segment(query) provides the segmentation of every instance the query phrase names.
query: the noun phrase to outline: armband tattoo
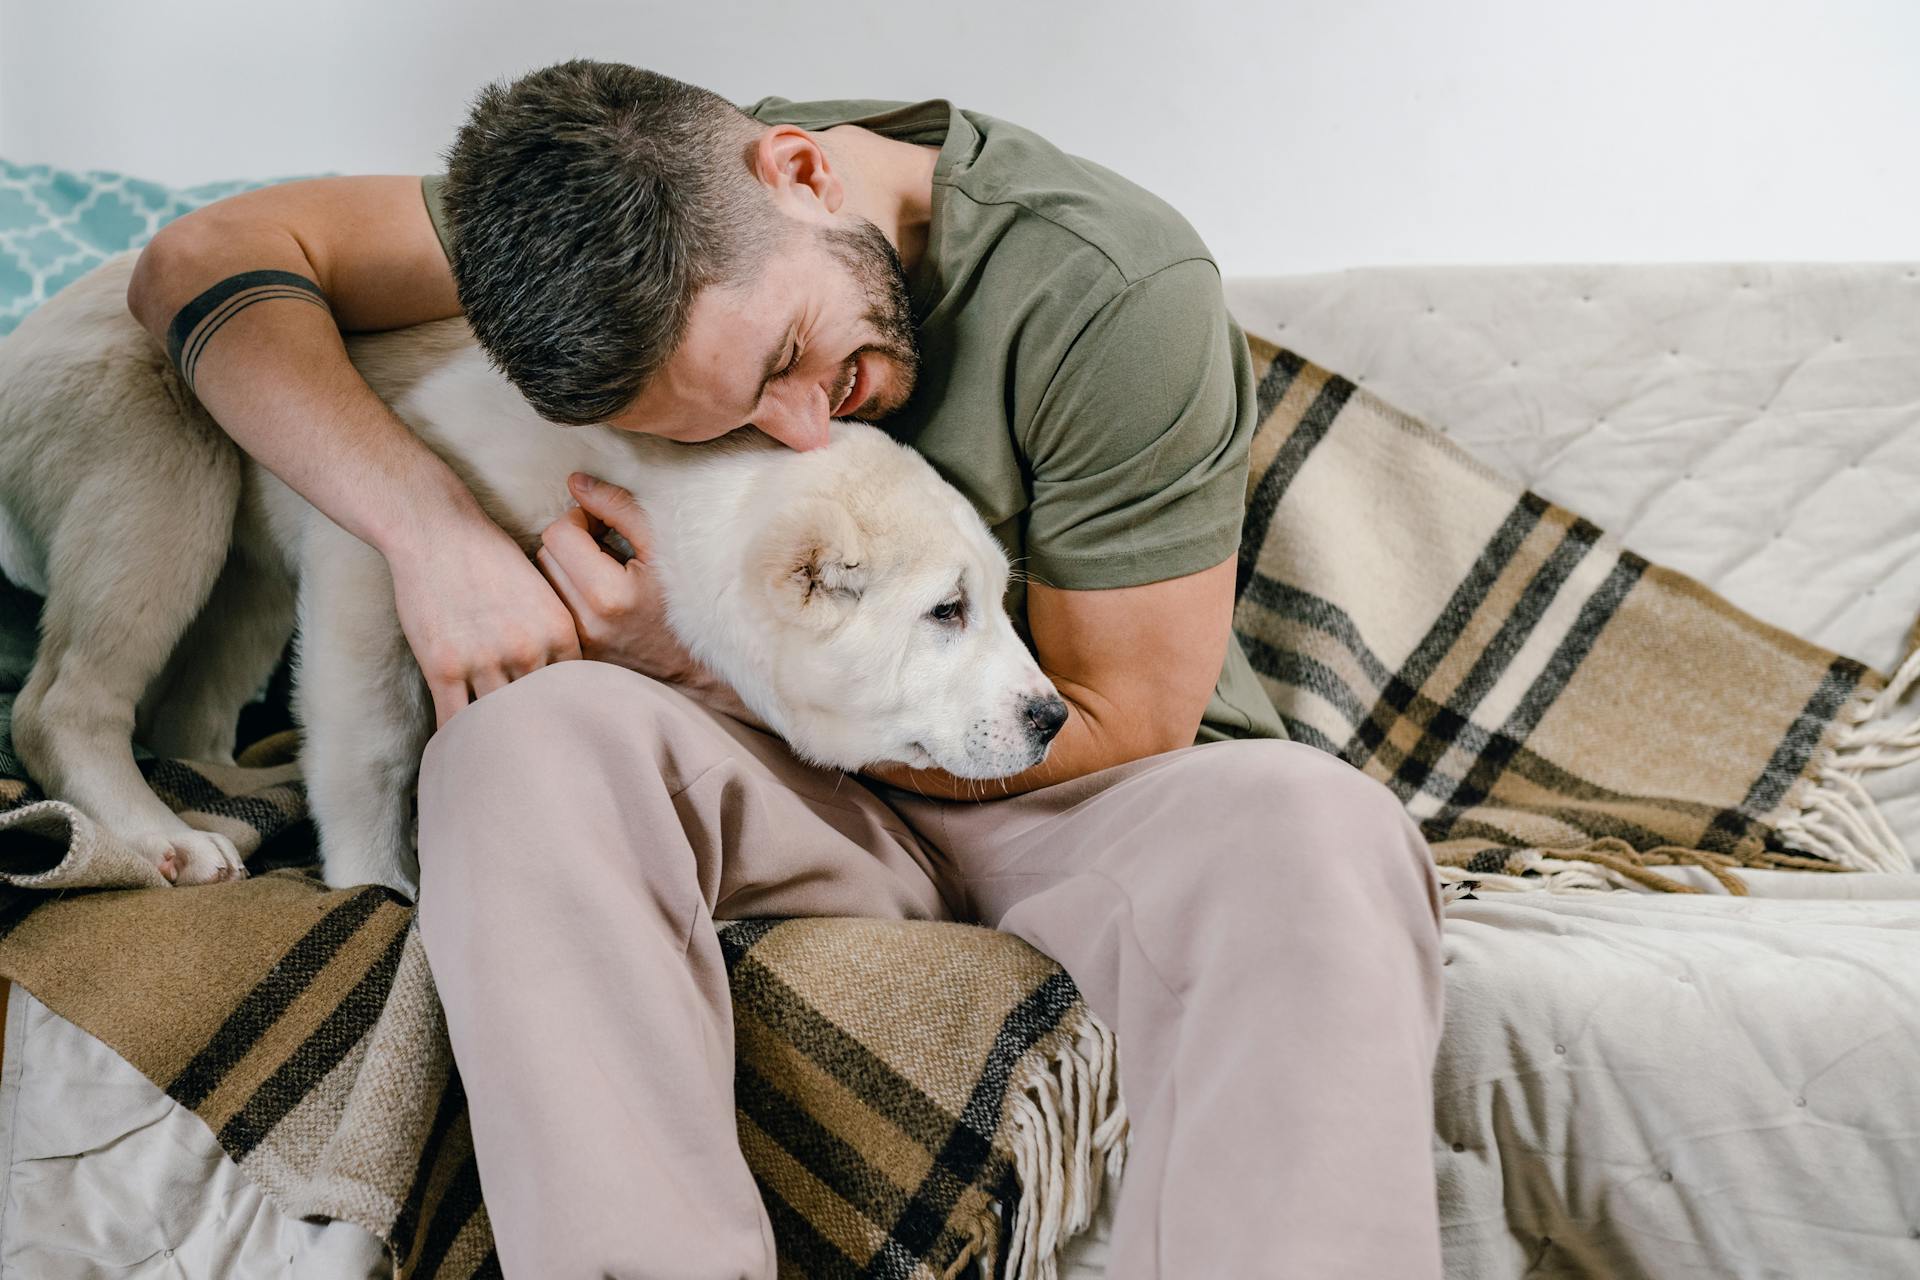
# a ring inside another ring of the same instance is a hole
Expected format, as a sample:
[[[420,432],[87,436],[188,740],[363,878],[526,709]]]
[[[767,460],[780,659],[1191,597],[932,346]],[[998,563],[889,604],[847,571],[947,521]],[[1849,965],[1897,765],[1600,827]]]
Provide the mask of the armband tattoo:
[[[166,342],[169,358],[191,389],[199,358],[218,329],[242,310],[261,302],[280,299],[293,299],[308,302],[332,311],[323,292],[315,282],[297,274],[278,270],[255,270],[237,274],[220,281],[182,307],[169,326]]]

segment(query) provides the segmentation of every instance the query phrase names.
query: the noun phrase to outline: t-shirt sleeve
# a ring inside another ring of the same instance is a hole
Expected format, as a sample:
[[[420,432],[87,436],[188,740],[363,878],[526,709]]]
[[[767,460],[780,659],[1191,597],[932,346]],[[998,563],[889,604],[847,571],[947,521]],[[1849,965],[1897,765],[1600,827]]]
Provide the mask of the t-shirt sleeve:
[[[1067,351],[1029,427],[1025,449],[1033,477],[1025,546],[1031,578],[1062,588],[1092,590],[1145,584],[1198,572],[1231,557],[1237,550],[1244,510],[1248,447],[1255,416],[1251,368],[1244,338],[1226,310],[1216,266],[1202,258],[1172,264],[1121,289],[1089,322]]]
[[[421,191],[426,208],[444,253],[451,259],[450,240],[443,197],[444,175],[434,174],[421,177]]]

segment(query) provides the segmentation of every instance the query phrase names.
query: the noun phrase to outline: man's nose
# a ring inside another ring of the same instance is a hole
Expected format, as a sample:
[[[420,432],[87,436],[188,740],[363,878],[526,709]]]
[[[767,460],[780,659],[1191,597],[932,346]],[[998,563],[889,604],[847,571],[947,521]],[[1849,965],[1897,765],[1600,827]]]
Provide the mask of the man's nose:
[[[794,449],[803,451],[823,446],[829,439],[830,408],[825,390],[815,387],[776,397],[770,396],[754,420],[754,425],[765,434]]]

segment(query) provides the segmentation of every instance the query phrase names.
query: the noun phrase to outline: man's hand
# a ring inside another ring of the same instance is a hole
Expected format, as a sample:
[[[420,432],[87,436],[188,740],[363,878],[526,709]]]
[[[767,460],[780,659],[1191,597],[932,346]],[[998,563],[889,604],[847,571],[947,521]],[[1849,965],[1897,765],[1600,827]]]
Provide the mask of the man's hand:
[[[515,542],[488,520],[460,524],[461,533],[428,538],[413,552],[389,557],[400,622],[431,691],[437,724],[443,725],[469,702],[546,665],[583,656],[571,615]]]
[[[685,649],[667,625],[665,603],[649,559],[650,531],[644,512],[628,489],[578,473],[570,479],[570,491],[579,504],[544,529],[536,561],[574,621],[584,658],[612,663],[681,687],[727,714],[751,724],[760,724],[730,687],[716,677]],[[600,541],[609,528],[630,543],[635,554],[623,562]]]

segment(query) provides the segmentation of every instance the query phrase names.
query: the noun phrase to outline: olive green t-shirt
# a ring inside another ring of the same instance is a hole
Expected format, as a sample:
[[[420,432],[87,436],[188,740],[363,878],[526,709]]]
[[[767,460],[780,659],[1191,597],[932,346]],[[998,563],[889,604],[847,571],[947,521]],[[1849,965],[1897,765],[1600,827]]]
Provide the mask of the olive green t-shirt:
[[[1033,580],[1064,589],[1107,589],[1158,582],[1209,568],[1236,554],[1244,510],[1248,443],[1257,418],[1248,344],[1225,307],[1218,271],[1197,234],[1171,206],[1108,170],[1062,152],[1029,130],[938,100],[913,104],[873,101],[794,102],[768,97],[747,110],[762,122],[820,130],[849,122],[894,139],[940,148],[933,179],[932,217],[926,250],[908,275],[923,355],[920,379],[907,406],[878,424],[920,452],[979,509],[1017,567]],[[1237,642],[1232,640],[1199,739],[1287,736]],[[422,184],[437,228],[447,240],[436,177]],[[1024,633],[1025,589],[1016,580],[1007,605]]]

